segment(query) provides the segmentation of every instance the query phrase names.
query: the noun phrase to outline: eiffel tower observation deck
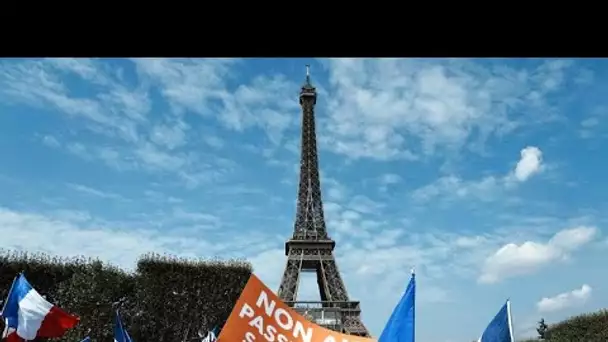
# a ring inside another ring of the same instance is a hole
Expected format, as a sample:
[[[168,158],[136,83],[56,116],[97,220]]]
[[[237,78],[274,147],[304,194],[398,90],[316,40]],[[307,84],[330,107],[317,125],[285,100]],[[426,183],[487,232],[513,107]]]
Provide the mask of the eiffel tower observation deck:
[[[285,252],[287,260],[281,283],[277,295],[286,303],[315,323],[337,332],[360,336],[371,336],[361,320],[361,312],[359,302],[350,300],[340,273],[333,253],[336,243],[329,237],[324,217],[319,172],[314,109],[316,104],[317,92],[310,79],[310,67],[307,65],[305,82],[302,86],[299,98],[302,111],[301,149],[300,174],[296,215],[292,237],[285,243]],[[297,301],[297,295],[301,272],[316,272],[321,301]]]

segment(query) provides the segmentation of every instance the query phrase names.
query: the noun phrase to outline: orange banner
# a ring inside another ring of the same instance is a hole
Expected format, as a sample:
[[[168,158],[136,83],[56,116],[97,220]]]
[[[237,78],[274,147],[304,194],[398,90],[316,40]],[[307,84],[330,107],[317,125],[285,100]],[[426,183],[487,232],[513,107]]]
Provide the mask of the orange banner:
[[[218,338],[218,342],[332,342],[377,342],[372,339],[343,334],[324,328],[309,321],[284,303],[254,275],[252,274]]]

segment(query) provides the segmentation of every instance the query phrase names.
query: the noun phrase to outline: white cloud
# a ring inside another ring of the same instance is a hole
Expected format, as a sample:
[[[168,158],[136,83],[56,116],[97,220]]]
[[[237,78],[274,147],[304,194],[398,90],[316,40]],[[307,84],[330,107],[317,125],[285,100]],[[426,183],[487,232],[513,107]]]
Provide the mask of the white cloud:
[[[599,106],[591,110],[587,117],[581,120],[579,124],[579,135],[585,139],[589,139],[597,137],[601,137],[605,138],[607,136],[604,132],[603,128],[605,123],[608,116],[608,108],[605,106]]]
[[[585,284],[579,289],[575,289],[571,291],[562,293],[552,297],[545,297],[540,300],[536,305],[539,312],[550,312],[559,311],[567,308],[576,306],[584,303],[590,298],[592,294],[592,290],[591,286]]]
[[[221,95],[225,88],[227,82],[231,77],[231,68],[239,60],[231,59],[172,59],[150,58],[140,58],[131,60],[135,64],[139,74],[142,78],[159,86],[163,96],[167,99],[174,110],[182,111],[186,110],[203,114],[209,113],[208,109],[213,107],[211,101]]]
[[[581,127],[586,128],[590,128],[595,127],[600,124],[600,120],[596,117],[591,117],[585,119],[580,122]]]
[[[563,61],[549,61],[533,69],[486,68],[467,60],[355,59],[332,59],[323,61],[329,72],[329,84],[318,84],[319,90],[326,98],[319,103],[321,139],[326,142],[320,146],[356,158],[390,159],[397,158],[415,159],[416,155],[432,153],[436,148],[456,151],[465,146],[481,146],[491,135],[501,135],[521,125],[539,119],[535,117],[521,117],[522,109],[533,107],[541,111],[546,105],[546,96],[560,89],[567,78],[570,63]],[[189,112],[217,118],[226,128],[238,130],[254,127],[263,128],[272,144],[282,143],[284,132],[297,123],[299,108],[296,95],[300,80],[292,81],[279,74],[255,77],[248,83],[234,83],[241,62],[237,59],[168,59],[147,58],[133,60],[139,77],[137,86],[127,86],[121,72],[109,69],[107,64],[99,60],[81,59],[51,59],[21,62],[6,62],[1,65],[0,80],[7,101],[55,108],[73,117],[89,120],[91,128],[102,134],[115,135],[133,143],[146,138],[157,140],[169,135],[169,127],[149,124],[152,105],[148,94],[152,86],[157,87],[173,111],[179,115]],[[72,74],[95,86],[99,93],[93,98],[79,98],[59,79],[66,74]],[[170,141],[165,141],[167,149],[175,148],[183,139],[179,130],[172,130]]]
[[[520,244],[513,243],[509,243],[503,246],[485,260],[481,274],[478,280],[483,283],[495,283],[505,279],[534,272],[543,266],[569,258],[570,254],[591,241],[598,233],[597,227],[580,226],[560,231],[553,236],[548,242],[544,243],[532,241],[526,241]]]
[[[62,118],[77,121],[81,125],[70,125],[73,134],[62,137],[44,136],[41,141],[46,145],[58,149],[63,148],[72,154],[89,161],[98,160],[117,170],[141,170],[173,176],[186,186],[193,187],[206,183],[216,182],[232,171],[224,162],[199,149],[188,149],[189,144],[200,142],[199,132],[191,129],[185,118],[186,113],[191,112],[218,119],[225,128],[236,130],[257,127],[264,130],[272,144],[280,146],[284,131],[293,126],[298,119],[297,84],[280,75],[254,78],[250,83],[228,85],[238,60],[224,59],[134,59],[136,81],[125,82],[119,66],[92,59],[45,59],[21,61],[3,61],[0,65],[0,96],[7,104],[24,104],[43,108],[63,114]],[[153,108],[150,92],[152,86],[156,86],[175,115],[166,117],[149,115]],[[76,96],[80,91],[72,86],[73,82],[63,82],[63,76],[72,75],[86,83],[93,94],[87,97]],[[215,136],[204,136],[203,141],[215,148],[222,148],[223,141]],[[96,139],[90,139],[90,133],[97,135]],[[131,63],[122,59],[121,63]]]
[[[56,138],[52,136],[46,135],[42,138],[42,142],[47,146],[55,148],[60,146],[60,144]]]
[[[239,131],[249,127],[256,126],[263,129],[272,143],[277,144],[283,140],[283,132],[289,127],[298,122],[300,107],[294,94],[297,94],[298,85],[282,76],[260,77],[254,79],[251,84],[241,85],[233,92],[222,97],[223,107],[219,114],[222,122],[228,127]]]
[[[348,206],[350,208],[361,213],[370,214],[377,214],[384,205],[383,203],[376,202],[368,197],[361,195],[355,195],[351,200]]]
[[[519,162],[518,162],[514,171],[514,175],[517,180],[521,182],[525,181],[535,174],[539,173],[542,169],[542,153],[540,149],[532,146],[529,146],[521,150],[521,158]]]
[[[79,184],[68,184],[69,187],[76,191],[100,198],[112,199],[125,201],[129,200],[118,194],[111,192],[104,191]]]
[[[480,236],[468,237],[470,236],[461,236],[463,237],[458,237],[455,241],[456,246],[464,248],[474,248],[479,246],[487,240],[484,237]]]
[[[384,192],[388,191],[389,187],[393,186],[401,182],[402,180],[401,176],[398,175],[393,173],[388,173],[381,175],[378,179],[379,187],[379,191]]]
[[[181,120],[170,125],[164,124],[160,124],[153,127],[150,135],[150,139],[155,143],[170,150],[172,150],[186,143],[186,130],[190,128],[188,124]]]
[[[203,139],[204,142],[210,146],[218,149],[223,147],[224,145],[224,141],[220,138],[216,136],[212,135],[205,135]]]
[[[268,237],[248,234],[228,238],[225,232],[219,231],[213,234],[208,231],[204,234],[210,238],[206,240],[200,238],[200,225],[219,225],[219,217],[202,213],[192,213],[179,209],[168,215],[164,214],[160,217],[150,217],[148,221],[140,222],[106,222],[97,219],[86,213],[68,210],[59,210],[42,214],[12,210],[0,206],[0,236],[9,238],[0,240],[0,248],[48,253],[55,255],[71,257],[83,255],[90,257],[96,257],[126,269],[133,269],[137,258],[142,254],[150,252],[165,253],[191,258],[204,257],[212,257],[221,254],[228,258],[236,256],[254,255],[268,247]],[[154,229],[168,225],[173,229]]]
[[[218,59],[194,60],[172,59],[134,59],[141,76],[149,79],[160,89],[162,94],[172,107],[178,112],[189,111],[203,115],[217,117],[225,127],[239,131],[251,127],[258,127],[264,129],[273,144],[280,144],[284,130],[297,122],[297,114],[299,107],[296,96],[297,84],[281,75],[257,77],[247,84],[239,84],[235,89],[229,88],[228,82],[232,79],[231,75],[239,61],[231,59]]]
[[[322,187],[328,190],[323,195],[327,194],[327,198],[334,201],[340,201],[344,199],[348,194],[348,190],[339,182],[333,178],[325,177],[322,174],[321,179]],[[299,173],[299,166],[298,164],[297,172]]]
[[[104,74],[100,72],[97,65],[95,65],[94,61],[89,59],[75,58],[49,58],[45,60],[52,66],[65,72],[70,72],[75,74],[86,80],[88,80],[95,84],[99,84],[103,85],[112,82]]]
[[[396,184],[397,183],[401,181],[401,177],[399,175],[390,173],[386,173],[381,176],[379,180],[381,184],[386,185]]]
[[[417,189],[412,193],[412,198],[418,201],[428,201],[440,197],[447,199],[475,198],[479,200],[489,201],[496,199],[501,192],[512,187],[515,181],[522,183],[528,180],[543,169],[542,152],[538,147],[529,146],[521,150],[521,157],[514,170],[503,176],[486,176],[477,180],[465,180],[453,175],[444,176],[431,183]]]
[[[500,180],[493,177],[489,176],[477,181],[470,181],[464,180],[456,176],[451,175],[442,177],[438,179],[434,182],[417,189],[412,194],[412,198],[418,201],[428,201],[440,197],[447,199],[460,199],[470,197],[476,198],[482,200],[489,200],[493,199],[497,191],[502,190]]]
[[[457,151],[466,146],[481,148],[490,136],[500,136],[524,124],[532,124],[538,121],[538,117],[522,115],[530,108],[542,110],[548,106],[546,96],[562,88],[568,75],[567,71],[571,63],[563,61],[548,61],[535,69],[489,68],[464,60],[367,59],[331,59],[324,62],[329,72],[330,94],[326,111],[329,117],[323,127],[323,138],[330,142],[322,146],[353,158],[393,159],[398,158],[412,159],[415,155],[430,154],[437,150]]]

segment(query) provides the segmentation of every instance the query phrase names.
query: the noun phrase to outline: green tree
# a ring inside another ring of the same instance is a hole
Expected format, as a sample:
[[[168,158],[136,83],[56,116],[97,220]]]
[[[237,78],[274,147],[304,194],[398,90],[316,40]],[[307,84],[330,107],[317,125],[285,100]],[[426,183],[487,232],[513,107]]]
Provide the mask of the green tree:
[[[539,336],[538,338],[544,340],[548,338],[548,326],[545,322],[544,318],[540,318],[542,319],[538,322],[538,328],[537,326],[536,330]]]
[[[250,263],[240,260],[192,260],[149,254],[141,257],[134,271],[127,272],[96,260],[82,258],[68,259],[41,254],[32,254],[0,250],[0,303],[7,295],[15,276],[22,272],[41,295],[65,310],[80,317],[80,323],[59,339],[39,339],[31,342],[70,342],[79,341],[87,335],[94,341],[106,341],[112,337],[114,311],[118,309],[125,326],[135,341],[182,342],[207,331],[216,326],[221,329],[233,308],[252,271]],[[0,331],[4,330],[4,323],[0,319]]]

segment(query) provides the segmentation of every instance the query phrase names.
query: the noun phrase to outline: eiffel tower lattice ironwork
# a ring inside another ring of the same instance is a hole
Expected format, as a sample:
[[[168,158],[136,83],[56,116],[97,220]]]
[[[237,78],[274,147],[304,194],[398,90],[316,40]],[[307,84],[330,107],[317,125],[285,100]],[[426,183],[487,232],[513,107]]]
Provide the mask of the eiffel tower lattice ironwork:
[[[307,66],[306,79],[299,96],[299,100],[302,110],[301,155],[297,211],[292,238],[285,243],[287,262],[277,295],[286,303],[312,321],[329,329],[352,335],[369,336],[369,332],[362,322],[359,302],[350,300],[345,285],[339,272],[333,252],[336,243],[328,235],[325,222],[321,195],[315,127],[314,108],[317,97],[316,89],[311,85],[309,65]],[[297,295],[301,272],[316,272],[321,301],[297,301]]]

